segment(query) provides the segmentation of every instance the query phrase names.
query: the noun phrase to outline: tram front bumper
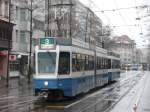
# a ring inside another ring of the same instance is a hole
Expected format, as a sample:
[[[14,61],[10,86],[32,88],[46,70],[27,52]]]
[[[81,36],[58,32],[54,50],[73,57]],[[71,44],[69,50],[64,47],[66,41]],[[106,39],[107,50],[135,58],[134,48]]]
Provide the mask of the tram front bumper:
[[[50,79],[52,80],[48,79],[50,80],[44,79],[34,79],[33,82],[33,88],[36,89],[46,89],[44,90],[49,89],[56,89],[58,88],[57,84],[58,86],[58,83],[56,79]]]
[[[48,93],[52,91],[57,91],[55,90],[59,91],[63,91],[65,96],[72,96],[72,83],[70,79],[33,79],[33,88],[35,92],[35,94],[36,96],[40,94],[41,93]]]

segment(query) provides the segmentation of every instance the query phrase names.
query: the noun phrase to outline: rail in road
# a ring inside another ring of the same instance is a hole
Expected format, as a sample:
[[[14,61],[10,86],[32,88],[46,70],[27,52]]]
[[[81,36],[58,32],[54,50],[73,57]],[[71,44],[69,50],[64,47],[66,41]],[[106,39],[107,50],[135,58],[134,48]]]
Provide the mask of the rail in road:
[[[57,103],[58,102],[48,102],[40,98],[34,97],[32,94],[32,90],[29,94],[28,91],[24,91],[24,94],[21,94],[23,93],[19,91],[17,94],[15,94],[16,88],[14,88],[14,93],[11,93],[6,95],[2,95],[0,98],[0,111],[3,112],[16,112],[21,111],[26,112],[40,112],[40,110],[45,111],[43,110],[47,110],[50,112],[54,112],[58,111],[65,112],[94,112],[107,112],[123,98],[138,82],[143,75],[143,72],[129,72],[129,75],[124,78],[121,78],[120,81],[100,89],[93,92],[88,92],[90,93],[83,95],[85,96],[80,96],[74,99],[75,100],[61,102]]]

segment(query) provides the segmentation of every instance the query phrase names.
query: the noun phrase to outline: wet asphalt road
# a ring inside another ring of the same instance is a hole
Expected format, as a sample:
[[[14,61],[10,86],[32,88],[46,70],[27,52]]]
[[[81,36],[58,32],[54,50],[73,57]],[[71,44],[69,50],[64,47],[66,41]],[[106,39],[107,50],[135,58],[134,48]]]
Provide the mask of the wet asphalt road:
[[[117,82],[99,89],[77,97],[73,99],[68,101],[54,102],[49,102],[37,97],[34,97],[33,94],[32,86],[30,85],[25,84],[27,83],[21,84],[24,86],[12,87],[10,85],[9,89],[2,87],[0,89],[0,112],[109,112],[131,89],[136,85],[143,75],[143,72],[138,71],[138,72],[133,71],[133,72],[122,73],[120,80]],[[13,83],[18,83],[15,79]]]

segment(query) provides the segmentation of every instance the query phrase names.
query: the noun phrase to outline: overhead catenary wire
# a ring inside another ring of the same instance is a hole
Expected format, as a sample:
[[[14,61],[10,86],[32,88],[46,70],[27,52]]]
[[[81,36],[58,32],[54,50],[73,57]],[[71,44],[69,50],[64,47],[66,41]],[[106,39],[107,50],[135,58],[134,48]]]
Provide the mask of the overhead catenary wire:
[[[111,25],[114,26],[113,25],[110,18],[104,13],[101,12],[105,17],[107,19],[109,26]],[[90,1],[90,5],[93,4],[95,8],[96,7],[98,10],[102,10],[92,1],[94,0],[87,0]],[[116,31],[119,35],[121,33],[117,31]],[[114,30],[115,27],[113,27],[113,30]],[[91,10],[94,12],[96,11]]]
[[[141,5],[139,6],[135,6],[129,7],[117,8],[111,9],[97,10],[93,11],[96,12],[103,12],[101,13],[108,12],[112,12],[122,10],[128,10],[132,9],[136,9],[140,8],[138,9],[142,8],[146,8],[150,7],[150,5]]]
[[[120,11],[121,10],[117,10],[117,11],[119,14],[119,15],[124,23],[126,25],[127,25],[127,21],[126,20]],[[118,8],[118,4],[117,4],[116,0],[113,0],[114,2],[115,7]],[[131,30],[129,27],[128,31],[130,32]],[[132,36],[133,38],[133,35]]]
[[[135,10],[136,11],[145,9],[149,7],[150,7],[150,5],[139,5],[136,3],[135,2],[135,6],[128,7],[124,7],[118,8],[119,7],[111,9],[101,10],[99,8],[96,10],[94,10],[92,11],[98,14],[99,13],[104,14],[108,21],[109,21],[110,25],[109,25],[114,31],[114,28],[116,33],[113,34],[123,34],[121,33],[120,32],[118,28],[119,27],[124,28],[125,27],[129,27],[129,29],[131,29],[135,27],[136,27],[140,28],[140,32],[142,32],[138,34],[143,35],[142,30],[142,25],[141,27],[142,22],[141,24],[141,18],[142,18],[145,16],[137,15],[137,17],[135,17],[135,20],[139,20],[137,19],[138,17],[140,21],[136,21],[138,22],[134,24],[129,25],[131,24],[127,24],[125,21],[125,25],[113,25],[110,20],[112,20],[106,15],[108,10],[108,12],[112,11],[110,12],[115,12],[123,10]],[[134,36],[134,34],[130,35],[133,36]],[[131,30],[128,31],[131,32]]]
[[[119,30],[114,28],[121,27],[140,27],[140,23],[136,24],[134,24],[128,25],[125,19],[123,18],[125,17],[122,17],[123,21],[124,21],[125,25],[113,25],[110,18],[107,16],[105,12],[110,11],[114,12],[122,10],[126,10],[135,9],[135,10],[142,9],[150,7],[150,5],[138,5],[137,7],[137,5],[129,7],[125,7],[119,8],[110,9],[102,10],[98,7],[97,6],[93,1],[94,0],[87,0],[90,1],[90,8],[92,5],[93,4],[94,9],[96,7],[97,10],[91,10],[96,13],[100,13],[104,15],[106,18],[108,22],[110,27],[113,29],[115,29],[115,32],[119,34],[121,34],[121,33],[117,31]],[[140,18],[142,18],[141,16]]]
[[[96,10],[92,12],[96,12],[97,13],[97,12],[104,13],[108,11],[112,11],[112,12],[115,12],[120,10],[130,10],[130,9],[138,9],[139,8],[140,9],[140,8],[147,8],[150,7],[150,5],[140,5],[138,6],[136,5],[136,3],[135,3],[135,6],[132,6],[133,7],[115,8],[116,9]],[[120,25],[120,26],[113,26],[113,27],[135,26],[135,27],[139,27],[140,25]],[[142,18],[142,16],[138,16],[139,19]],[[140,24],[140,21],[139,21],[139,24]],[[110,17],[107,16],[108,18]],[[135,1],[136,2],[136,1]]]

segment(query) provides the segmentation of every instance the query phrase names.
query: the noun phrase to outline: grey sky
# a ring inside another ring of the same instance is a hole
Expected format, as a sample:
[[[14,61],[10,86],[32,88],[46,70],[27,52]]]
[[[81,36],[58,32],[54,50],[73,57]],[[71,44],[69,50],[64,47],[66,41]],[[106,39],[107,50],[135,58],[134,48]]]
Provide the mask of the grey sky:
[[[132,8],[121,10],[109,11],[105,11],[105,10],[117,9],[121,8],[125,8],[132,7],[141,6],[144,4],[143,0],[79,0],[83,3],[89,7],[93,9],[93,11],[103,11],[105,12],[95,12],[103,21],[104,23],[109,25],[111,26],[115,26],[117,27],[112,27],[114,30],[113,35],[122,35],[127,34],[128,36],[136,41],[138,47],[144,47],[143,44],[148,44],[148,41],[144,38],[142,37],[144,36],[139,34],[144,33],[144,28],[142,20],[136,20],[136,18],[141,17],[140,9],[138,8]]]

